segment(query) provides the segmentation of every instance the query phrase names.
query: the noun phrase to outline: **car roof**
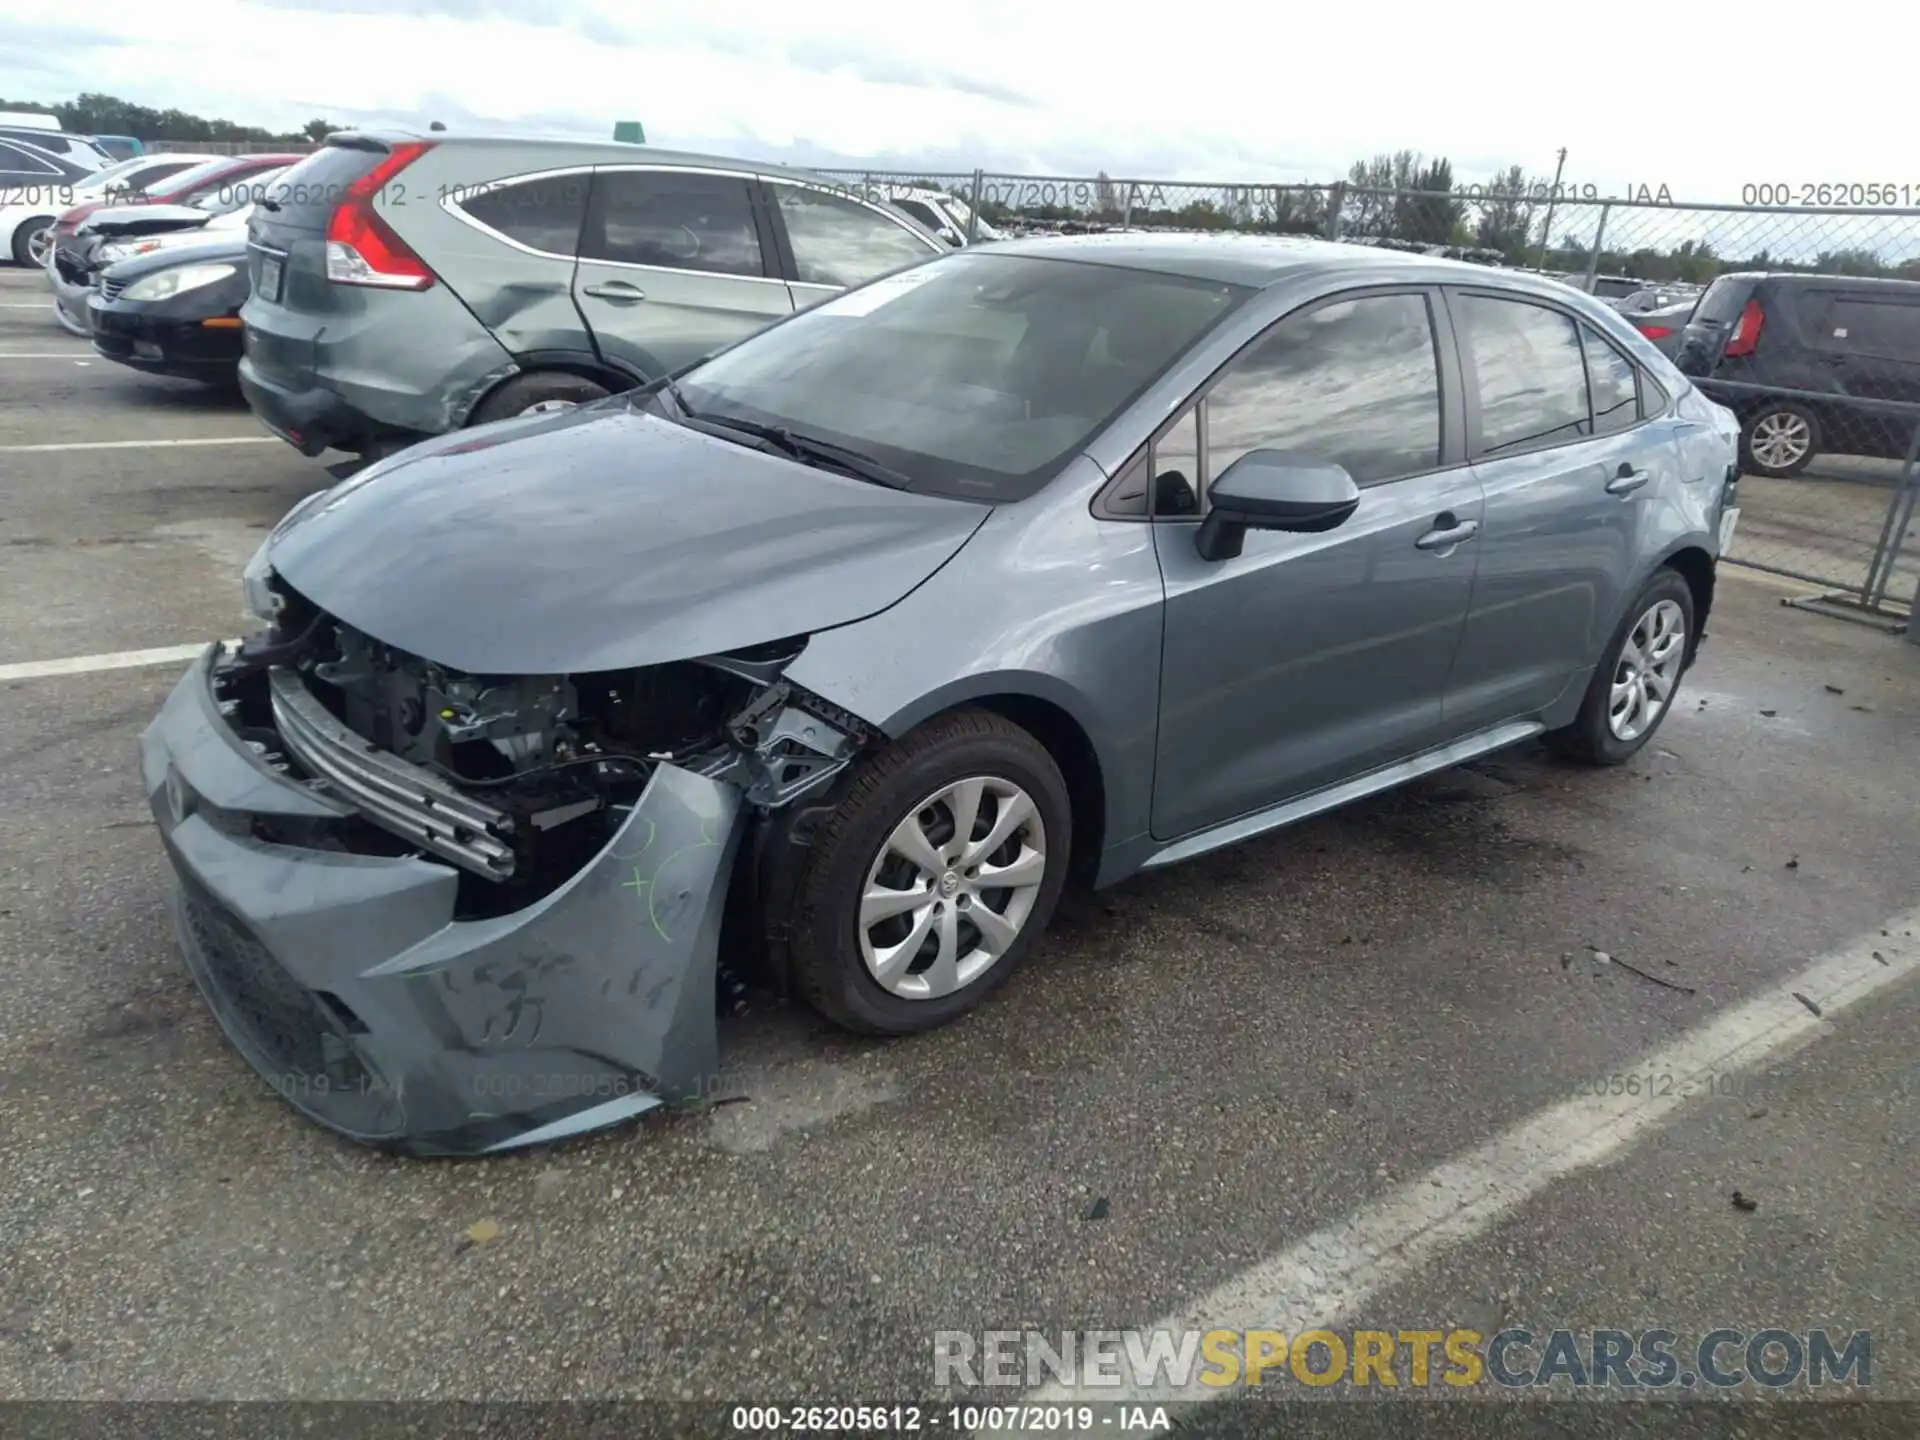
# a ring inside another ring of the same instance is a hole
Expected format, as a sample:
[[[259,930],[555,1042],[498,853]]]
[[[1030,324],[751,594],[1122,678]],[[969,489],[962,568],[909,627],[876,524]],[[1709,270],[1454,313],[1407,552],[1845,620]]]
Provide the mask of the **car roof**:
[[[649,145],[486,132],[466,133],[391,128],[340,133],[343,139],[370,139],[388,145],[405,142],[429,142],[440,148],[510,146],[520,150],[551,151],[556,165],[573,161],[611,164],[616,163],[694,166],[753,174],[787,175],[814,184],[833,183],[818,173],[802,168],[733,157],[664,149]],[[329,135],[329,144],[337,137]]]
[[[1920,287],[1920,281],[1887,277],[1872,277],[1818,273],[1758,271],[1737,271],[1724,273],[1718,279],[1775,284],[1809,284],[1827,288],[1838,286],[1911,292]]]
[[[999,242],[992,247],[993,255],[1022,255],[1112,265],[1261,288],[1308,273],[1343,275],[1386,283],[1427,283],[1489,286],[1564,300],[1570,288],[1562,282],[1506,269],[1380,247],[1354,245],[1308,237],[1212,233],[1164,233],[1120,231],[1101,234],[1023,238]]]

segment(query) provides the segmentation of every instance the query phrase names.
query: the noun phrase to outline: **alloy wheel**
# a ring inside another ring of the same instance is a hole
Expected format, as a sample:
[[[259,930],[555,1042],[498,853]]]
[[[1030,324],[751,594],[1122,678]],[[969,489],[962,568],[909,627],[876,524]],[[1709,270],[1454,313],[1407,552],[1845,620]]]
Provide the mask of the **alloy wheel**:
[[[1679,679],[1686,652],[1686,616],[1678,602],[1663,598],[1647,610],[1634,624],[1622,648],[1613,679],[1607,720],[1613,736],[1623,742],[1634,742],[1649,731],[1667,707]]]
[[[976,776],[953,782],[923,799],[893,829],[869,867],[856,921],[862,956],[872,979],[892,995],[911,1000],[938,999],[974,983],[1010,950],[1032,912],[1047,872],[1046,829],[1032,797],[1018,785],[998,777]]]
[[[45,268],[52,250],[54,242],[53,225],[48,223],[30,232],[27,243],[27,253],[30,264],[38,268]]]
[[[1786,469],[1800,462],[1810,451],[1812,443],[1811,430],[1805,418],[1787,410],[1763,415],[1755,424],[1749,446],[1754,458],[1769,469]]]

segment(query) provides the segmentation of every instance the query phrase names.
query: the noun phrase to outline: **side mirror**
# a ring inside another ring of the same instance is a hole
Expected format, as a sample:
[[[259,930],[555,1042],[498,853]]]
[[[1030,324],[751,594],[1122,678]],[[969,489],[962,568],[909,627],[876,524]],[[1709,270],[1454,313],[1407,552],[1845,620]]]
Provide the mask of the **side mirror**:
[[[1345,522],[1359,506],[1360,492],[1348,472],[1338,464],[1294,452],[1255,450],[1243,455],[1226,468],[1210,487],[1208,512],[1196,535],[1196,546],[1203,559],[1214,561],[1239,557],[1249,527],[1311,534],[1330,530]]]

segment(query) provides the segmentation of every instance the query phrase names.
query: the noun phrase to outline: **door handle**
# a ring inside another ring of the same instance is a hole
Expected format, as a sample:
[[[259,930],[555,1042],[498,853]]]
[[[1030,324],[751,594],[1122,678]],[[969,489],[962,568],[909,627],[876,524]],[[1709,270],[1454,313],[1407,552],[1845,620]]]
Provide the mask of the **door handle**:
[[[1474,520],[1457,521],[1452,515],[1443,515],[1436,520],[1435,527],[1420,535],[1415,541],[1416,548],[1426,551],[1446,550],[1471,539],[1478,533],[1478,522]]]
[[[622,281],[608,281],[584,287],[583,293],[593,297],[616,302],[631,303],[643,301],[646,293],[630,283]]]
[[[1622,463],[1615,475],[1606,485],[1606,491],[1617,496],[1626,496],[1645,486],[1650,478],[1647,471],[1633,468],[1630,464]]]

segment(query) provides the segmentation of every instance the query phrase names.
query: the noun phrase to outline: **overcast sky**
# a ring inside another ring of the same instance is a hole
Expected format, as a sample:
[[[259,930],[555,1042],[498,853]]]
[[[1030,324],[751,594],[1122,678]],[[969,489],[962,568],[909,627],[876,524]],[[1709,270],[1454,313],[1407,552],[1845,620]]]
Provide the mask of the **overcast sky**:
[[[0,96],[53,102],[89,89],[248,123],[293,127],[316,115],[357,124],[439,118],[462,128],[487,124],[607,137],[615,120],[642,120],[650,142],[819,164],[865,161],[911,168],[1275,181],[1336,178],[1356,156],[1403,147],[1453,158],[1457,182],[1483,180],[1508,163],[1548,177],[1564,144],[1567,182],[1613,192],[1666,185],[1677,198],[1737,200],[1743,182],[1869,181],[1920,186],[1911,146],[1912,58],[1901,9],[1830,0],[1813,10],[1756,0],[1733,18],[1681,7],[1513,4],[1332,4],[1294,11],[1230,0],[1119,8],[1019,0],[836,0],[808,5],[729,0],[726,7],[624,0],[424,0],[405,6],[362,0],[0,0]]]

